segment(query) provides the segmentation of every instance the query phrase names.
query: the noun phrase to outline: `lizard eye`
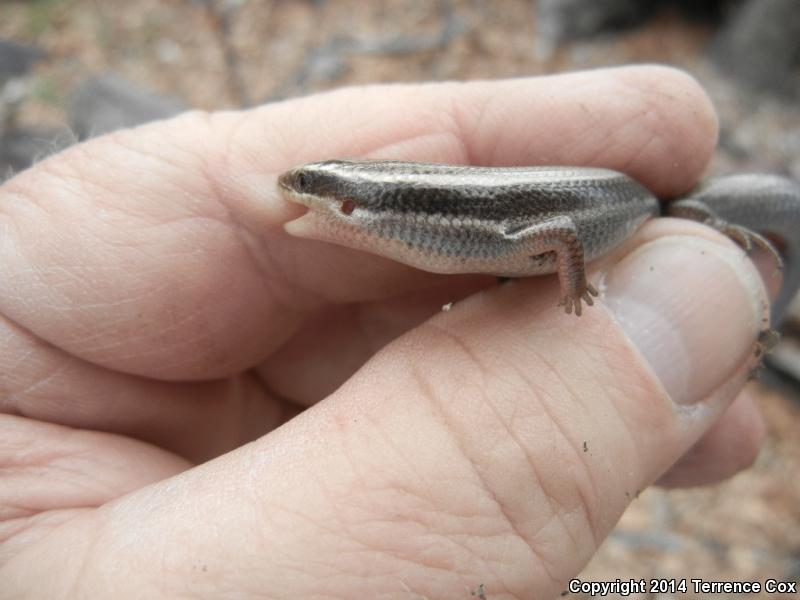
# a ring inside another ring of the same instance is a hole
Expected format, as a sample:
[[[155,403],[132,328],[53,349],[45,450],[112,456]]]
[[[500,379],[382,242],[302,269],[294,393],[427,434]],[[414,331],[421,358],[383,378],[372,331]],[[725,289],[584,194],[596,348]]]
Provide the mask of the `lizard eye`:
[[[351,215],[354,211],[356,207],[356,203],[350,199],[346,199],[341,202],[340,209],[341,213],[347,216]]]
[[[310,185],[311,181],[311,177],[305,172],[300,171],[296,176],[295,185],[297,190],[302,191],[306,190]]]

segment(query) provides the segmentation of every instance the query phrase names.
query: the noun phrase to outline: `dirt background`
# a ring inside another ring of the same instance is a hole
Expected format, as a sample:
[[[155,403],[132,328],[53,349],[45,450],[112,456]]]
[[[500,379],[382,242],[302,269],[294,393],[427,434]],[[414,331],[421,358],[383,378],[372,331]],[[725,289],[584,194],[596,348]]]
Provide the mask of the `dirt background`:
[[[537,16],[533,3],[525,0],[428,2],[412,1],[367,2],[354,0],[280,1],[35,0],[0,3],[0,37],[36,45],[49,54],[34,72],[31,98],[23,106],[18,120],[24,124],[59,127],[67,123],[70,91],[89,76],[113,72],[140,86],[179,99],[189,107],[208,109],[235,108],[347,85],[380,82],[511,77],[638,62],[670,63],[690,71],[703,83],[719,109],[722,126],[720,149],[710,169],[716,172],[747,169],[780,172],[800,178],[800,113],[797,102],[746,89],[721,74],[705,56],[717,26],[687,21],[668,10],[634,30],[549,48],[537,34]],[[767,416],[771,434],[754,468],[724,483],[709,488],[674,491],[650,488],[638,497],[580,578],[594,580],[669,578],[719,580],[799,579],[800,569],[800,405],[788,380],[770,376],[773,387],[752,383]],[[698,597],[691,592],[684,594],[650,594],[654,597]]]

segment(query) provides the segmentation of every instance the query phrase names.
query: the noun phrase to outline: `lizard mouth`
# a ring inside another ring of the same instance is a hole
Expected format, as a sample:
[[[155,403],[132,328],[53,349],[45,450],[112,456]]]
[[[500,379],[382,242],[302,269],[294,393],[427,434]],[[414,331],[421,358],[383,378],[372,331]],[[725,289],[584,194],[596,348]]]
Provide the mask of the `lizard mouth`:
[[[278,188],[285,199],[293,203],[306,207],[306,211],[298,217],[284,224],[284,230],[294,236],[325,241],[330,241],[344,245],[348,245],[338,239],[337,235],[344,231],[348,232],[348,238],[355,237],[361,233],[355,223],[350,218],[356,208],[356,204],[353,200],[304,191],[308,189],[307,181],[303,181],[303,172],[298,170],[290,170],[280,175],[277,180]]]
[[[327,204],[323,204],[321,208],[311,206],[305,202],[299,201],[308,207],[304,214],[283,224],[283,229],[292,236],[314,240],[331,242],[346,246],[353,246],[355,239],[363,236],[364,232],[355,225],[345,219],[334,209]]]
[[[342,216],[341,203],[334,199],[297,191],[289,182],[279,179],[278,184],[284,197],[293,203],[306,207],[306,211],[298,217],[284,224],[284,230],[294,236],[327,241],[336,241],[333,230],[352,227]]]
[[[278,178],[278,185],[284,197],[293,203],[302,205],[313,211],[322,212],[330,212],[331,208],[331,202],[315,194],[304,193],[296,189],[292,184],[291,179],[283,179],[292,173],[287,173]]]

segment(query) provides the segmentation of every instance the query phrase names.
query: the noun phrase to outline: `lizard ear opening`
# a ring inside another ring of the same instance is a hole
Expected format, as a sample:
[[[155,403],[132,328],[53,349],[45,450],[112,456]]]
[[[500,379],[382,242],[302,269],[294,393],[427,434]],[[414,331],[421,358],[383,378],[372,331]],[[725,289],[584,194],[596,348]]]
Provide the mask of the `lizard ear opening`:
[[[352,200],[346,199],[341,202],[340,209],[341,213],[347,216],[351,215],[354,211],[356,207],[356,203]]]

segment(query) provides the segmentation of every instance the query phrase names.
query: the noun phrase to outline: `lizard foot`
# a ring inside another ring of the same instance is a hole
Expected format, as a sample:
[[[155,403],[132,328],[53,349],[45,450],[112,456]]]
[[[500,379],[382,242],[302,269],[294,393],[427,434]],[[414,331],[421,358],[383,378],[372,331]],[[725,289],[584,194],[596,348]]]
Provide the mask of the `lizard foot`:
[[[589,306],[593,306],[594,302],[592,297],[598,296],[597,290],[591,284],[587,283],[586,288],[582,293],[580,292],[573,296],[566,295],[561,298],[559,305],[565,307],[565,312],[570,315],[573,311],[573,307],[576,316],[581,316],[582,312],[582,308],[581,299]]]
[[[750,253],[755,245],[771,253],[775,266],[775,274],[780,273],[783,269],[783,260],[775,246],[766,238],[758,233],[738,225],[728,223],[724,223],[717,226],[716,228],[743,248],[745,252]]]

